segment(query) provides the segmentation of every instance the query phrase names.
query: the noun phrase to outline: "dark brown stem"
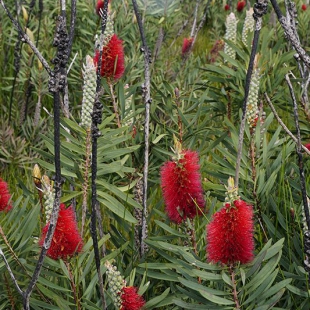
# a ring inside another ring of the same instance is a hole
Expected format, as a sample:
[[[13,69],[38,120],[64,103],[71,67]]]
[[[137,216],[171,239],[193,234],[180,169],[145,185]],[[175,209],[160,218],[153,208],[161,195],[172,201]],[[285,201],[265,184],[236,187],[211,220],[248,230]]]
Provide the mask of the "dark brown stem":
[[[229,267],[230,274],[231,276],[232,286],[232,290],[234,301],[236,306],[235,309],[240,309],[240,306],[238,298],[238,294],[236,286],[235,274],[234,270],[234,266],[231,264]]]
[[[114,93],[113,84],[111,83],[109,83],[110,91],[113,104],[113,107],[115,115],[118,128],[122,127],[121,126],[120,117],[118,107]]]
[[[83,237],[84,228],[86,219],[87,207],[88,190],[89,184],[89,170],[91,163],[91,130],[87,128],[86,133],[86,139],[85,143],[86,149],[85,154],[84,169],[83,184],[82,189],[83,193],[82,208],[82,217],[81,234]]]
[[[66,261],[64,262],[68,271],[69,277],[70,279],[70,283],[73,293],[75,304],[77,308],[77,310],[82,310],[79,298],[77,293],[76,286],[75,284],[73,275],[71,271],[70,264],[70,263]]]
[[[179,140],[182,145],[183,135],[183,125],[179,111],[179,110],[181,106],[180,97],[180,93],[178,88],[175,88],[175,93],[176,99],[175,101],[177,106],[178,116],[178,122],[179,136]]]

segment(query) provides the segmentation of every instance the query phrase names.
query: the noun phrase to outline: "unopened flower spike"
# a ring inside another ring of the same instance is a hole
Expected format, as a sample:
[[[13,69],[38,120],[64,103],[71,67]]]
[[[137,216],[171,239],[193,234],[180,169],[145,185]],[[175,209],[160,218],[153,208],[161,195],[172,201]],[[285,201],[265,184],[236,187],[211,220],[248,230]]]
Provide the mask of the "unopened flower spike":
[[[37,163],[36,165],[35,163],[32,174],[34,182],[37,188],[40,189],[41,187],[42,182],[41,181],[41,173],[40,168]]]
[[[226,28],[225,39],[230,41],[234,43],[236,42],[237,30],[237,24],[238,22],[233,12],[232,12],[227,16],[226,21]],[[224,49],[224,53],[234,59],[236,58],[236,54],[235,50],[231,47],[225,42]]]
[[[47,175],[43,175],[41,179],[42,186],[42,190],[44,197],[45,201],[44,202],[45,213],[46,223],[49,221],[50,215],[51,215],[54,203],[54,195],[53,181],[52,183]]]
[[[240,196],[238,196],[238,189],[236,186],[235,188],[234,179],[233,177],[229,177],[228,180],[228,184],[229,185],[225,186],[226,190],[227,190],[225,199],[225,203],[227,203],[227,202],[231,204],[236,200],[240,199]]]
[[[86,62],[83,66],[83,77],[84,81],[83,92],[82,106],[81,117],[81,125],[87,129],[90,129],[92,120],[91,118],[91,114],[93,109],[93,105],[95,100],[96,90],[96,67],[94,64],[93,58],[87,54],[86,58]]]
[[[108,285],[108,290],[111,295],[113,301],[115,306],[118,308],[122,307],[121,306],[121,294],[122,288],[126,286],[126,282],[117,269],[117,267],[112,265],[109,261],[105,261],[105,265],[107,269],[106,273],[109,286]]]
[[[260,70],[257,65],[259,57],[259,53],[255,56],[254,65],[254,69],[251,78],[249,93],[247,102],[246,107],[246,116],[248,124],[251,130],[255,130],[256,125],[259,117],[258,98],[259,92],[259,85],[261,77],[260,72]]]
[[[247,44],[247,39],[248,33],[253,32],[254,30],[255,21],[253,16],[254,10],[253,12],[253,8],[250,8],[250,9],[246,11],[246,15],[243,27],[242,36],[242,40],[245,45]]]
[[[182,144],[174,134],[173,137],[174,145],[173,149],[171,146],[172,151],[174,152],[174,156],[172,156],[173,161],[174,160],[178,160],[182,158],[183,158],[184,155],[182,151]]]

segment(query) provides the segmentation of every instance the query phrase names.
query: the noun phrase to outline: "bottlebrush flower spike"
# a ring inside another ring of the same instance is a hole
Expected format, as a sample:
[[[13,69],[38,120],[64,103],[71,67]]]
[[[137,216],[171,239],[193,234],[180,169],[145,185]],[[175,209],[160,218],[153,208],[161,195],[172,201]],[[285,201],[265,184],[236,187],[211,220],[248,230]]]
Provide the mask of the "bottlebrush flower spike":
[[[301,7],[302,10],[305,11],[307,10],[307,5],[305,4],[304,3]]]
[[[0,177],[0,211],[4,211],[7,212],[12,209],[12,205],[10,204],[11,196],[8,188],[8,184],[2,179]]]
[[[310,152],[310,143],[308,143],[304,145]]]
[[[239,1],[237,4],[237,10],[238,12],[242,12],[245,6],[246,6],[246,2],[244,1]]]
[[[197,152],[189,150],[181,150],[175,160],[166,162],[161,168],[160,172],[161,176],[161,185],[163,193],[163,197],[166,205],[166,211],[170,220],[179,224],[187,218],[192,218],[199,214],[201,215],[201,210],[203,210],[205,203],[203,195],[203,190],[201,182],[199,159]]]
[[[183,42],[182,51],[182,57],[184,57],[189,51],[191,47],[193,42],[193,38],[184,38]]]
[[[226,28],[225,39],[228,40],[232,41],[234,43],[236,42],[237,30],[237,20],[234,13],[232,12],[227,16],[226,21]],[[236,53],[234,49],[232,48],[225,42],[224,49],[224,53],[231,57],[231,58],[235,59],[236,55]]]
[[[214,214],[211,221],[207,226],[207,257],[210,262],[221,263],[227,265],[234,264],[238,262],[242,263],[242,264],[250,262],[254,257],[253,253],[254,249],[254,244],[253,233],[254,229],[253,220],[253,208],[237,196],[237,188],[234,187],[234,180],[230,177],[227,189],[227,201],[222,209]]]
[[[225,205],[222,209],[214,214],[211,222],[207,226],[207,247],[208,261],[216,263],[218,262],[226,265],[230,264],[234,264],[238,262],[244,264],[252,261],[254,248],[253,231],[253,211],[252,206],[248,205],[245,201],[239,199],[234,201],[233,204],[227,203]]]
[[[55,260],[60,259],[66,260],[76,254],[81,252],[83,247],[83,242],[81,237],[78,231],[77,223],[75,219],[75,215],[73,210],[71,206],[66,208],[64,204],[61,204],[60,207],[58,219],[53,237],[50,248],[47,252],[47,256]],[[49,222],[43,229],[41,238],[38,245],[42,246],[49,226]]]
[[[142,296],[140,296],[137,292],[137,288],[132,286],[128,286],[130,287],[123,287],[121,293],[121,310],[141,310],[145,303],[145,301]]]
[[[107,78],[110,82],[115,81],[122,77],[125,70],[124,60],[124,56],[123,41],[118,38],[116,34],[114,34],[109,41],[108,44],[103,47],[102,51],[101,76]],[[100,54],[97,50],[95,55],[94,60],[95,65],[97,66],[99,60]]]
[[[224,7],[225,11],[229,11],[230,9],[230,7],[227,3]]]

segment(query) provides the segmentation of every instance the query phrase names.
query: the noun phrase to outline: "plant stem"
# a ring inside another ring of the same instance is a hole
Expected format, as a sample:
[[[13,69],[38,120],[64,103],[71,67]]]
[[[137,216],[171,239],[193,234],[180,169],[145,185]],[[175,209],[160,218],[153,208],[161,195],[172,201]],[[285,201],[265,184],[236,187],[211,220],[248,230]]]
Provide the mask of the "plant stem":
[[[297,139],[287,127],[283,122],[277,113],[274,106],[273,105],[267,93],[264,93],[265,99],[266,97],[267,102],[271,109],[273,113],[277,120],[284,130],[292,139],[297,145],[298,141]],[[305,146],[301,145],[301,147],[309,156],[310,154],[310,152]]]
[[[245,92],[242,109],[242,116],[239,134],[238,146],[236,167],[235,176],[235,187],[238,188],[239,182],[239,177],[241,161],[244,135],[246,120],[246,109],[249,92],[254,63],[260,32],[262,25],[262,17],[267,11],[267,2],[264,0],[257,0],[254,6],[254,12],[253,16],[255,20],[255,28],[253,41],[250,58],[249,64],[246,76],[245,88]]]
[[[143,181],[143,203],[142,226],[140,248],[141,257],[143,256],[147,247],[144,241],[147,237],[147,201],[148,179],[149,157],[149,134],[150,112],[150,105],[152,101],[150,94],[150,69],[151,57],[149,49],[147,45],[145,36],[141,17],[137,5],[136,0],[132,0],[133,6],[139,29],[142,42],[142,46],[141,50],[144,55],[144,85],[142,86],[143,98],[145,106],[145,113],[144,136],[144,142],[145,146],[144,153],[144,158]]]
[[[286,37],[292,45],[293,47],[296,51],[307,67],[310,68],[310,57],[306,52],[304,48],[302,47],[298,37],[295,34],[294,27],[288,24],[287,20],[286,19],[283,15],[276,0],[270,0],[278,19],[285,33]]]
[[[81,306],[79,298],[77,293],[76,286],[75,284],[73,275],[71,271],[70,264],[70,263],[66,261],[64,262],[68,272],[70,280],[71,287],[73,292],[74,299],[77,309],[77,310],[81,310]]]
[[[235,276],[234,267],[235,266],[231,265],[230,264],[229,269],[231,276],[232,284],[233,290],[232,288],[233,296],[236,307],[235,309],[240,309],[240,306],[238,298],[238,292],[237,292]]]
[[[122,127],[121,126],[120,118],[118,109],[118,105],[116,101],[116,99],[114,93],[113,84],[111,83],[109,83],[110,91],[112,99],[113,105],[113,107],[117,123],[118,128]]]
[[[98,140],[101,134],[99,130],[98,126],[102,121],[102,110],[103,106],[100,101],[101,87],[101,79],[102,51],[102,45],[103,43],[101,38],[99,45],[99,51],[100,55],[97,67],[96,93],[92,116],[92,123],[91,127],[92,139],[92,149],[91,178],[92,199],[91,200],[91,217],[90,230],[93,242],[95,261],[99,285],[99,290],[103,309],[107,309],[104,292],[103,280],[100,269],[100,256],[98,244],[97,231],[97,188],[96,184],[97,174],[97,162]],[[104,0],[104,6],[100,14],[101,18],[101,37],[102,39],[106,28],[107,18],[108,4],[108,0]]]
[[[25,33],[20,25],[16,19],[14,19],[10,12],[7,8],[3,1],[4,0],[0,0],[0,2],[9,18],[10,18],[14,26],[18,31],[21,38],[21,41],[24,42],[28,43],[30,47],[39,59],[46,70],[48,73],[50,77],[53,73],[49,65],[45,59],[40,52],[32,42],[26,33]]]
[[[299,122],[298,111],[297,103],[293,87],[289,78],[288,73],[285,77],[287,83],[289,87],[290,93],[293,103],[293,107],[295,124],[297,135],[297,148],[296,148],[298,159],[298,163],[300,175],[300,179],[302,196],[304,208],[308,230],[310,230],[310,221],[309,208],[307,196],[305,178],[303,164],[303,156],[301,151],[302,147],[300,132]]]

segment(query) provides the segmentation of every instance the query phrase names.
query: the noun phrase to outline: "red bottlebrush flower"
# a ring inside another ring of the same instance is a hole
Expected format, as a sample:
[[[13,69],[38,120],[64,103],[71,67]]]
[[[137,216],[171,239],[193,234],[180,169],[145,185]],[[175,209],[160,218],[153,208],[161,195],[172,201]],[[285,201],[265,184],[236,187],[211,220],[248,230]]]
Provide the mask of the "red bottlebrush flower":
[[[231,10],[230,9],[230,7],[227,3],[224,7],[225,11]]]
[[[244,1],[239,1],[237,4],[237,10],[238,12],[242,12],[245,6],[246,6],[246,2]]]
[[[101,76],[106,78],[109,80],[116,80],[122,77],[125,70],[124,60],[124,56],[123,41],[118,38],[115,33],[111,38],[107,45],[103,47],[102,54],[101,72]],[[99,60],[100,54],[98,50],[95,55],[94,60],[95,65],[97,65]]]
[[[193,39],[194,38],[184,38],[183,42],[182,51],[182,56],[185,56],[189,51],[192,45]]]
[[[192,218],[201,213],[199,209],[203,209],[205,204],[203,195],[203,191],[201,181],[199,158],[197,152],[189,150],[186,150],[181,153],[181,159],[174,161],[167,161],[161,168],[161,185],[166,206],[166,211],[170,219],[176,223],[180,223],[187,218]]]
[[[96,11],[97,15],[101,16],[100,15],[99,13],[100,11],[101,8],[103,11],[104,5],[104,0],[98,0],[96,6]],[[109,4],[110,2],[112,0],[109,0]]]
[[[0,211],[3,211],[7,212],[12,209],[12,205],[10,203],[11,196],[9,192],[8,185],[5,181],[0,178]]]
[[[302,10],[305,11],[307,10],[307,5],[305,4],[304,3],[301,7]]]
[[[121,310],[141,310],[145,303],[145,301],[142,296],[140,296],[137,292],[137,288],[130,286],[128,287],[123,287],[121,293]]]
[[[81,236],[79,234],[74,212],[71,206],[66,208],[64,204],[61,204],[60,207],[59,215],[52,241],[51,245],[46,255],[55,260],[60,259],[66,260],[68,257],[72,257],[73,255],[82,251],[83,243]],[[41,238],[38,245],[42,246],[49,226],[49,222],[43,229]]]
[[[250,262],[253,258],[254,243],[253,236],[253,208],[245,202],[239,199],[234,201],[234,206],[231,206],[229,202],[219,211],[214,214],[211,222],[207,226],[207,246],[208,260],[211,262],[219,262],[226,265],[235,263],[240,261],[242,264]]]

